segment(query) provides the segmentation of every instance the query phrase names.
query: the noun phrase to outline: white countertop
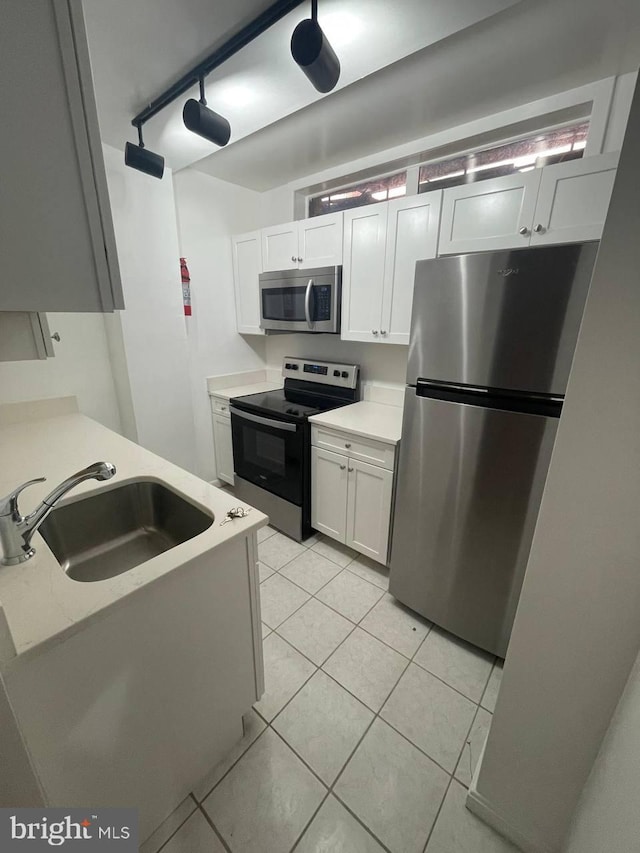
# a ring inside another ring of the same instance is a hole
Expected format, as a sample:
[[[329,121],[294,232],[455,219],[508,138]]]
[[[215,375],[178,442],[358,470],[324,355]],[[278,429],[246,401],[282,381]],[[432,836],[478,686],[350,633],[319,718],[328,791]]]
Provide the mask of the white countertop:
[[[262,393],[283,389],[283,384],[282,380],[278,382],[271,382],[265,381],[257,383],[246,385],[235,386],[227,388],[218,389],[209,392],[210,396],[220,398],[227,401],[233,397]]]
[[[86,481],[71,491],[60,503],[70,503],[79,497],[115,487],[133,479],[157,480],[165,484],[214,516],[213,524],[201,534],[114,578],[93,582],[77,582],[67,577],[38,531],[31,541],[37,552],[31,560],[16,566],[0,566],[0,668],[9,666],[15,657],[62,640],[84,627],[89,619],[122,601],[129,595],[205,552],[265,524],[268,518],[255,508],[245,517],[220,525],[230,508],[243,504],[226,491],[219,489],[80,414],[74,413],[25,422],[8,423],[0,418],[0,495],[7,494],[21,482],[44,475],[48,481],[30,486],[20,497],[20,510],[26,516],[52,488],[74,472],[98,460],[113,462],[118,471],[109,482]]]
[[[401,434],[403,409],[401,407],[366,401],[362,401],[309,417],[310,423],[347,432],[365,438],[396,444],[400,441]]]

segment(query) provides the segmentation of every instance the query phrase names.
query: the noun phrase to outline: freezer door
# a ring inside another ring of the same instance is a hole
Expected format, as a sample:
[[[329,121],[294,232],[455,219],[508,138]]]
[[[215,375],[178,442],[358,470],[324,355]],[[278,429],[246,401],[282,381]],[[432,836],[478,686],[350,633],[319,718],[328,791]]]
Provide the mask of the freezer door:
[[[555,417],[519,413],[416,396],[415,389],[408,388],[406,394],[391,553],[390,592],[405,605],[452,633],[501,657],[505,656],[530,547],[558,421]]]
[[[480,253],[417,262],[412,315],[407,383],[413,386],[419,378],[545,393],[564,394],[597,250],[597,242],[500,252]]]

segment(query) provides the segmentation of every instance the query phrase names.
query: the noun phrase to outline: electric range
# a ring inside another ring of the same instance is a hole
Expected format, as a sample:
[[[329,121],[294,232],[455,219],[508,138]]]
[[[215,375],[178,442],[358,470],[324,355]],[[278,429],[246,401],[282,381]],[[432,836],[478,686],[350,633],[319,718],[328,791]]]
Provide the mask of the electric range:
[[[285,356],[283,363],[284,388],[280,390],[231,398],[230,403],[236,493],[239,498],[269,515],[271,525],[300,542],[311,534],[311,432],[308,420],[310,416],[356,402],[360,396],[359,366]]]

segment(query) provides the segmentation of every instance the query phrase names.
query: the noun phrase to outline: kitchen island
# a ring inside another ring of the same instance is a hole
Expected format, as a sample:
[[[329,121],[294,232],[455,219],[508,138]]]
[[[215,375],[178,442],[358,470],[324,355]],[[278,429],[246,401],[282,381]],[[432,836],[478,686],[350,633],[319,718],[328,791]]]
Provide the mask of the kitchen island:
[[[239,504],[234,498],[78,413],[73,398],[62,400],[0,406],[0,494],[5,494],[27,479],[46,475],[47,483],[37,483],[20,496],[21,511],[26,514],[61,480],[99,458],[114,463],[118,473],[108,482],[85,481],[60,501],[63,506],[135,480],[160,483],[212,518],[205,531],[114,577],[94,582],[75,581],[67,575],[39,533],[32,540],[37,554],[25,564],[0,567],[0,737],[15,746],[7,752],[17,768],[0,784],[0,805],[133,806],[140,810],[140,838],[145,839],[242,736],[242,716],[264,691],[258,589],[256,532],[268,519],[257,510],[222,525],[228,511]],[[37,789],[42,795],[37,803],[30,792]]]

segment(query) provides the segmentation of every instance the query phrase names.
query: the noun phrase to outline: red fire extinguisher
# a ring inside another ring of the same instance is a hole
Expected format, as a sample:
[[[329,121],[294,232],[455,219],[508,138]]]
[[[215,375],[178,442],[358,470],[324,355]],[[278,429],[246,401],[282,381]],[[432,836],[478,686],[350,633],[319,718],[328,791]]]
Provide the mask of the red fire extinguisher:
[[[190,285],[190,276],[185,257],[181,257],[180,260],[181,276],[183,296],[184,316],[192,316]]]

